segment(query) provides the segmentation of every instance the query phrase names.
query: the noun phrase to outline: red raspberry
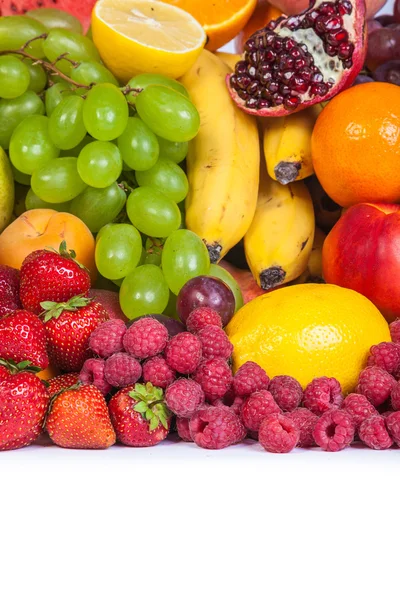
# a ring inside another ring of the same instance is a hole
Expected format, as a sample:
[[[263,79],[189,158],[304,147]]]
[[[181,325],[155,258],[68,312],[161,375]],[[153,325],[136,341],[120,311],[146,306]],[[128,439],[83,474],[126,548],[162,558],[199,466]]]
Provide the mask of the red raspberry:
[[[318,446],[327,451],[334,452],[342,450],[351,444],[354,439],[355,431],[355,426],[352,417],[345,410],[334,409],[326,412],[321,416],[315,426],[313,433],[314,439]]]
[[[229,389],[232,382],[232,374],[230,368],[224,360],[219,358],[205,360],[201,362],[193,377],[196,382],[201,386],[205,394],[206,399],[210,401],[215,401],[224,397]]]
[[[265,371],[257,364],[251,361],[248,361],[239,368],[234,377],[233,382],[234,393],[239,396],[248,396],[254,392],[263,390],[268,388],[270,380]]]
[[[77,384],[79,380],[79,373],[67,373],[52,378],[47,382],[48,386],[47,391],[51,399],[55,395]]]
[[[384,370],[393,375],[400,370],[400,346],[392,342],[383,342],[379,344],[371,347],[370,354],[367,365],[370,367],[375,366]]]
[[[393,411],[392,410],[388,410],[390,411],[387,411],[380,413],[380,417],[381,416],[386,419],[389,415],[391,415]]]
[[[370,417],[379,414],[375,407],[371,404],[365,396],[361,394],[352,393],[347,396],[344,400],[341,408],[351,415],[351,416],[357,429],[364,420]]]
[[[298,428],[292,419],[285,415],[281,414],[274,414],[263,420],[260,426],[258,436],[259,441],[266,451],[274,453],[288,453],[298,444],[300,432]]]
[[[246,431],[239,417],[229,408],[220,406],[216,407],[210,406],[204,406],[197,411],[192,417],[189,424],[190,432],[194,442],[200,447],[208,449],[221,449],[239,442],[243,440],[246,434]]]
[[[109,384],[117,388],[121,388],[135,384],[140,378],[142,374],[142,368],[139,362],[132,356],[124,352],[121,352],[114,354],[105,361],[105,367],[104,371],[105,377]]]
[[[86,385],[94,385],[104,396],[111,392],[113,386],[105,379],[105,360],[92,358],[85,361],[79,375],[79,380]]]
[[[190,374],[194,372],[199,365],[201,358],[201,341],[194,335],[187,332],[183,332],[173,337],[169,342],[166,348],[165,355],[168,365],[174,370],[182,374]]]
[[[228,393],[220,402],[225,406],[229,407],[235,414],[240,415],[242,407],[246,400],[247,399],[239,396],[232,396]],[[214,401],[212,405],[215,405]]]
[[[394,343],[400,343],[400,319],[397,319],[391,323],[389,327],[390,327],[391,338]]]
[[[126,325],[121,319],[111,319],[99,325],[92,333],[89,339],[89,347],[93,352],[102,358],[106,358],[117,352],[123,351],[123,338],[126,332]]]
[[[400,410],[400,381],[394,385],[391,391],[391,405],[394,411],[396,411]]]
[[[323,377],[313,379],[315,380],[308,384],[304,392],[304,398],[303,405],[317,415],[321,415],[325,412],[341,405],[343,398],[340,383],[335,378]]]
[[[395,411],[397,412],[393,412],[388,416],[387,416],[385,420],[387,428],[394,442],[400,447],[400,411]]]
[[[143,365],[143,379],[145,383],[149,382],[156,386],[165,389],[175,380],[176,376],[175,372],[170,368],[165,359],[161,356],[157,356],[147,360]]]
[[[356,387],[356,392],[363,395],[376,407],[382,404],[390,397],[392,389],[396,383],[395,379],[390,374],[378,367],[366,367],[360,374],[357,389]]]
[[[190,419],[186,418],[178,417],[176,419],[176,424],[177,432],[179,436],[183,441],[188,442],[193,442],[193,439],[191,435],[190,430],[189,423],[190,425]]]
[[[300,434],[299,440],[297,445],[304,448],[311,447],[315,446],[315,441],[313,435],[314,428],[319,419],[319,417],[306,408],[299,407],[294,410],[288,415],[298,427]]]
[[[297,380],[290,376],[276,376],[271,381],[268,389],[273,396],[276,402],[283,411],[292,411],[300,405],[303,397],[303,391],[301,386]]]
[[[233,351],[233,346],[225,332],[220,328],[214,325],[206,325],[197,335],[201,342],[203,358],[207,359],[212,358],[218,358],[229,359]]]
[[[385,420],[382,416],[377,414],[366,419],[362,422],[358,430],[358,433],[361,440],[365,445],[373,449],[382,450],[390,448],[393,444],[393,442],[386,428]]]
[[[269,391],[265,390],[261,390],[250,395],[243,405],[241,412],[241,416],[243,423],[247,429],[256,432],[258,432],[262,421],[267,417],[282,412],[280,408]]]
[[[179,417],[190,418],[204,401],[204,393],[200,385],[193,380],[181,378],[177,380],[168,387],[165,394],[165,401],[169,409]]]
[[[187,330],[192,333],[196,333],[200,332],[203,328],[209,325],[213,325],[217,327],[222,328],[222,320],[220,316],[217,312],[212,309],[208,307],[201,307],[192,311],[187,319],[186,324]]]
[[[123,341],[123,345],[126,351],[137,359],[142,360],[157,355],[163,351],[167,344],[169,337],[167,327],[155,319],[150,317],[146,317],[140,319],[132,324],[126,332]]]

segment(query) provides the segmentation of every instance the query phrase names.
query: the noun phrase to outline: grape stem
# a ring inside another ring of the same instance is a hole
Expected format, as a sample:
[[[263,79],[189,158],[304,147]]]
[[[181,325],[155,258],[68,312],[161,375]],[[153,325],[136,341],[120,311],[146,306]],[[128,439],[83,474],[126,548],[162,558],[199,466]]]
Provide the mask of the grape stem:
[[[61,60],[65,60],[71,63],[75,67],[80,64],[67,57],[68,53],[65,53],[61,55],[52,63],[46,61],[38,58],[30,54],[25,50],[33,41],[46,38],[48,34],[43,34],[28,41],[18,50],[4,50],[0,51],[0,56],[10,54],[18,55],[31,60],[37,65],[41,65],[46,72],[59,76],[71,85],[77,88],[82,88],[87,90],[91,89],[92,85],[86,85],[77,82],[60,71],[55,65]]]

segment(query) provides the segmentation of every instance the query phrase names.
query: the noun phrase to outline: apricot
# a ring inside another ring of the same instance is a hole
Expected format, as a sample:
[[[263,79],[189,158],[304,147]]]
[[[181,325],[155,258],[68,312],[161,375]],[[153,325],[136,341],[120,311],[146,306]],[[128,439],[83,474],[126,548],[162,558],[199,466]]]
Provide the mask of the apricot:
[[[95,281],[97,273],[94,256],[95,242],[93,235],[84,223],[77,217],[68,213],[59,212],[49,209],[34,209],[24,213],[9,225],[0,235],[0,263],[19,269],[25,257],[34,251],[50,247],[57,250],[64,239],[68,249],[76,251],[76,259],[90,271],[92,281]]]

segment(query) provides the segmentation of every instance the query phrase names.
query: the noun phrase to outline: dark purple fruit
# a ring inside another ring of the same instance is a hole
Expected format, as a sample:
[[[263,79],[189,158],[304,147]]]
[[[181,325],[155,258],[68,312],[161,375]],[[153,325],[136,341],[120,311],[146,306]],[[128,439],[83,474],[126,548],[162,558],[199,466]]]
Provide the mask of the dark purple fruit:
[[[374,75],[375,80],[383,82],[391,83],[395,85],[400,85],[400,59],[395,61],[390,61],[380,66],[375,70]]]
[[[366,62],[369,69],[373,71],[380,65],[392,60],[396,60],[400,59],[400,31],[394,29],[383,28],[373,31],[368,38],[368,46]]]
[[[164,325],[167,329],[170,337],[175,337],[174,336],[187,330],[184,325],[175,319],[161,314],[151,314],[146,316],[152,317]],[[138,317],[126,323],[128,328],[136,321],[144,317]]]
[[[230,288],[221,280],[213,277],[203,276],[198,276],[187,282],[179,292],[177,300],[177,310],[179,317],[184,324],[190,313],[195,309],[201,307],[208,307],[214,309],[221,317],[224,327],[227,325],[233,316],[235,309],[235,298]]]

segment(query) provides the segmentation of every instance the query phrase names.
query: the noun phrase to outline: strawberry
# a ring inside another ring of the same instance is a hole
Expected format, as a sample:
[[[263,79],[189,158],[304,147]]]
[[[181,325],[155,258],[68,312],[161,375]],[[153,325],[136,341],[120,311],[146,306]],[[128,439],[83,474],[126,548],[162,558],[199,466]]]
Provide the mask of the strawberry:
[[[18,310],[0,319],[0,358],[18,363],[22,361],[30,361],[32,365],[45,369],[49,363],[46,347],[46,332],[43,324],[37,316],[26,310]]]
[[[108,313],[101,304],[80,296],[76,296],[64,303],[42,302],[41,306],[45,311],[43,318],[47,337],[49,357],[53,365],[66,372],[76,372],[81,370],[86,359],[92,355],[89,346],[89,339],[92,332],[102,323],[109,319]]]
[[[45,384],[31,371],[38,370],[33,368],[31,370],[28,361],[17,364],[10,362],[6,368],[3,363],[0,373],[0,450],[13,450],[30,444],[41,434],[49,403],[49,395]],[[3,373],[5,368],[8,374]]]
[[[57,395],[53,401],[46,425],[47,430],[52,441],[59,446],[67,448],[94,449],[106,449],[115,443],[116,437],[110,418],[105,398],[94,385],[78,385]]]
[[[20,275],[18,270],[5,265],[0,265],[0,317],[1,317],[22,307],[19,296],[20,280]]]
[[[54,377],[48,380],[48,391],[51,398],[57,394],[77,384],[79,380],[79,373],[66,373],[61,375]]]
[[[111,420],[116,432],[118,441],[128,446],[141,447],[154,446],[166,438],[170,429],[171,415],[164,401],[164,394],[162,389],[147,383],[146,385],[138,384],[124,388],[112,397],[109,403],[109,408]]]
[[[41,303],[45,301],[59,302],[66,302],[73,297],[81,294],[87,296],[90,288],[90,275],[86,268],[75,260],[76,255],[74,251],[67,251],[66,242],[62,241],[58,252],[51,248],[38,250],[28,255],[22,265],[20,275],[21,280],[20,287],[20,296],[23,307],[37,314],[41,313]]]

